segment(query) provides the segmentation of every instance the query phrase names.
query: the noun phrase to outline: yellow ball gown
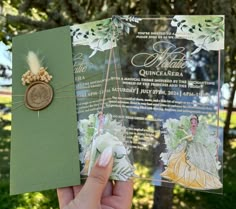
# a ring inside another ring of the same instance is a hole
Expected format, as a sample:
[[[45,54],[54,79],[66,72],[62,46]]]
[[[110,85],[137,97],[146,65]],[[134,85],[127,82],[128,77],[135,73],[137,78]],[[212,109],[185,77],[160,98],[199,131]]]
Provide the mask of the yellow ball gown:
[[[218,172],[215,164],[215,160],[208,150],[206,146],[198,142],[194,142],[194,136],[190,135],[183,138],[185,139],[169,157],[167,166],[164,172],[161,173],[161,176],[166,179],[170,180],[175,183],[177,183],[187,188],[199,190],[204,190],[217,189],[222,188],[222,184],[219,179]]]

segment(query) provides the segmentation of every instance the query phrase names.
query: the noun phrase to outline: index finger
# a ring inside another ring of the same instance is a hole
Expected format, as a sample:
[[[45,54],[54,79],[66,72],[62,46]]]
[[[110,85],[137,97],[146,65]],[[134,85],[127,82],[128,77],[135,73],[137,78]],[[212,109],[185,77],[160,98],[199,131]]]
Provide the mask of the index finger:
[[[74,199],[74,194],[73,187],[66,187],[62,188],[58,188],[57,190],[57,194],[60,208],[64,208],[67,204],[68,205],[70,201]]]
[[[131,180],[127,180],[129,181],[116,181],[113,192],[113,195],[121,197],[125,197],[129,199],[132,199],[133,193],[133,181]]]
[[[113,192],[112,196],[103,197],[102,202],[103,205],[106,205],[111,207],[112,208],[126,209],[130,209],[132,204],[133,190],[133,183],[130,179],[130,181],[116,181],[116,182],[113,188]]]

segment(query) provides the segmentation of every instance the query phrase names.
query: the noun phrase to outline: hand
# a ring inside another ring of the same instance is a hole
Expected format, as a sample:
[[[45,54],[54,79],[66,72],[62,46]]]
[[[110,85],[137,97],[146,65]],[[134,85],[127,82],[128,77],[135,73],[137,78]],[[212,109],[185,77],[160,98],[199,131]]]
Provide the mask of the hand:
[[[61,209],[129,209],[131,208],[133,192],[133,185],[132,181],[128,181],[124,182],[120,181],[116,181],[115,183],[108,181],[112,170],[113,161],[112,156],[112,148],[106,148],[100,157],[96,162],[91,172],[84,185],[63,188],[57,189],[59,204]]]

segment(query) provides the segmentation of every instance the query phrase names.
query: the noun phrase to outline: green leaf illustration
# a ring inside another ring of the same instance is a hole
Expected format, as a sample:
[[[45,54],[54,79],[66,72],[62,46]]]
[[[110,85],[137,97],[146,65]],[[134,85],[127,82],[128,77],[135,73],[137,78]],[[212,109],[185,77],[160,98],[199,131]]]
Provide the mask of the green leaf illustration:
[[[178,22],[178,20],[174,18],[173,19],[172,18],[173,22]]]
[[[222,22],[224,18],[222,17],[217,17],[213,19],[212,22],[213,23],[218,23]]]
[[[107,43],[109,41],[106,37],[105,39],[102,39],[102,43],[103,45]]]
[[[199,39],[203,39],[207,36],[206,35],[202,35],[197,38]]]
[[[216,34],[216,40],[219,41],[220,39],[220,35],[218,34]]]
[[[193,29],[191,28],[190,27],[189,32],[194,33]]]
[[[99,40],[98,38],[97,38],[93,40],[92,43],[93,44],[97,43]]]
[[[124,28],[126,33],[129,34],[130,30],[130,28],[129,27],[125,25]]]
[[[183,29],[188,27],[188,26],[184,24],[185,25],[182,25],[181,29],[183,32]]]
[[[215,29],[207,28],[205,28],[205,30],[208,34],[213,35],[215,34]]]
[[[212,43],[215,42],[216,39],[213,37],[211,37],[208,42],[208,43]]]
[[[218,34],[222,37],[224,37],[224,32],[220,30]]]

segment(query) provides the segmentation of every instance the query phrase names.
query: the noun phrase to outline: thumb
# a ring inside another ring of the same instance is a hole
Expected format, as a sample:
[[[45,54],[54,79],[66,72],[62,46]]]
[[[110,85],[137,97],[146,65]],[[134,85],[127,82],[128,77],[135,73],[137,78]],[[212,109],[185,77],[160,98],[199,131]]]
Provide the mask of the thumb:
[[[112,157],[112,147],[107,147],[102,153],[101,155],[96,162],[89,175],[83,188],[79,194],[79,198],[84,199],[84,198],[88,200],[88,196],[90,200],[94,200],[92,202],[100,203],[100,200],[103,192],[109,179],[109,177],[112,171],[113,160]]]

